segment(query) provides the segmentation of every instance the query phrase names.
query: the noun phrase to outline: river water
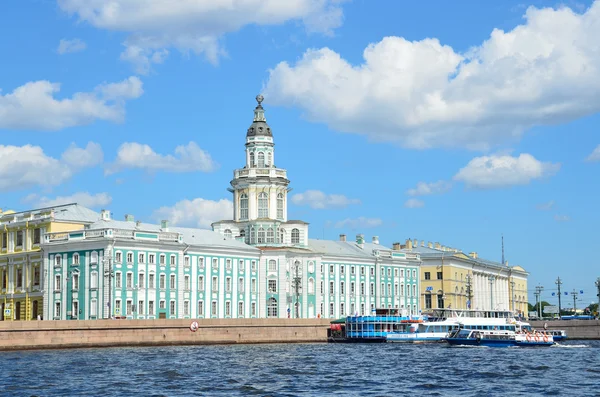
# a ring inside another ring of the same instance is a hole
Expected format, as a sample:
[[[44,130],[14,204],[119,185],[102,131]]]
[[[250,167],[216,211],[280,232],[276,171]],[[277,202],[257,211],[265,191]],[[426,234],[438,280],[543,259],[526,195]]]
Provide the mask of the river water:
[[[444,344],[417,345],[407,344],[294,344],[113,348],[6,352],[0,353],[0,396],[327,396],[331,395],[350,396],[523,396],[539,395],[574,396],[600,396],[600,341],[567,341],[558,346],[546,348],[511,348],[451,347]]]

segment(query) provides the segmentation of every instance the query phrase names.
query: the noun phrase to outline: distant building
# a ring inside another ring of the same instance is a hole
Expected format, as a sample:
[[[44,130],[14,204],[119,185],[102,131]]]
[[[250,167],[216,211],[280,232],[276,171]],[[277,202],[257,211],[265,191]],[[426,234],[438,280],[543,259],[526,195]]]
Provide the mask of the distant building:
[[[253,121],[246,134],[246,154],[243,168],[235,170],[230,190],[233,194],[234,208],[232,219],[213,223],[213,231],[169,226],[167,219],[158,225],[136,221],[132,215],[125,215],[124,220],[115,220],[107,209],[98,213],[74,204],[61,207],[60,211],[73,213],[71,227],[54,226],[39,230],[43,239],[35,254],[40,272],[38,284],[32,287],[38,303],[43,294],[43,319],[158,318],[296,318],[317,317],[336,318],[356,314],[369,314],[376,308],[398,308],[406,314],[420,313],[419,253],[402,250],[398,243],[391,248],[381,245],[377,236],[366,242],[363,234],[348,242],[343,234],[337,241],[309,239],[309,225],[304,221],[287,219],[287,197],[289,182],[286,171],[275,166],[273,134],[266,120],[262,106],[262,96],[258,96]],[[44,210],[58,219],[59,207]],[[7,256],[16,251],[12,248],[7,248]]]
[[[528,274],[521,266],[512,266],[480,258],[476,252],[466,254],[459,250],[434,243],[415,240],[407,240],[403,248],[408,252],[419,253],[422,262],[421,269],[421,305],[424,312],[439,308],[450,308],[490,310],[511,310],[526,315],[527,311],[527,280]]]

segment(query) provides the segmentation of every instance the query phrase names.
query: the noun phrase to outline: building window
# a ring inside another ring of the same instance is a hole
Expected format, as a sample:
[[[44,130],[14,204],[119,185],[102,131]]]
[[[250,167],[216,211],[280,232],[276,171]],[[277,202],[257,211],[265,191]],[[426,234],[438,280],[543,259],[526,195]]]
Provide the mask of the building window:
[[[238,317],[244,317],[244,306],[243,302],[238,302]]]
[[[34,269],[33,285],[36,286],[36,285],[39,286],[40,282],[40,268],[36,266]]]
[[[272,165],[272,154],[271,152],[267,152],[268,157],[266,165],[268,166]]]
[[[189,301],[185,300],[187,301],[184,301],[183,311],[183,315],[185,316],[189,316]]]
[[[417,275],[416,277],[416,270],[412,270],[412,278],[415,279],[416,279]]]
[[[294,244],[299,244],[300,242],[300,234],[299,229],[295,228],[293,228],[291,234],[291,243]]]
[[[314,284],[315,282],[313,278],[309,278],[308,281],[308,294],[314,294],[315,292],[315,288]]]
[[[128,289],[132,289],[133,287],[133,274],[131,273],[127,273],[126,278],[126,286]]]
[[[334,265],[330,265],[329,268],[329,272],[330,274],[334,274]]]
[[[353,282],[351,282],[350,294],[353,296],[354,294],[355,296],[355,283]]]
[[[121,301],[122,300],[119,299],[115,300],[115,314],[121,315]]]
[[[225,316],[231,316],[231,303],[230,301],[226,301],[225,304]]]
[[[267,243],[274,243],[275,241],[275,236],[274,229],[270,227],[267,230]]]
[[[160,257],[160,262],[160,266],[165,266],[166,262],[166,256],[163,254],[161,254]]]
[[[226,293],[231,293],[232,291],[232,281],[231,277],[226,277],[226,282],[225,287]]]
[[[413,292],[413,296],[417,296],[416,288],[416,284],[413,284],[412,288]]]
[[[198,300],[198,316],[203,316],[204,314],[204,301],[200,300],[199,302]]]
[[[189,269],[190,265],[190,260],[189,256],[185,256],[184,259],[184,267],[188,267]]]
[[[285,244],[285,229],[281,228],[283,229],[280,229],[280,238],[279,243],[281,244]]]
[[[405,294],[404,284],[401,284],[400,287],[400,295],[402,296],[406,295]]]
[[[230,229],[226,229],[224,232],[224,237],[228,239],[231,239],[232,235],[232,231]]]
[[[437,300],[438,308],[444,308],[444,303],[443,294],[438,294],[437,296]]]
[[[203,290],[204,292],[204,276],[199,276],[198,279],[198,291],[202,292]]]
[[[176,310],[175,311],[176,305],[175,307],[175,302],[176,301],[172,300],[170,302],[170,314],[171,316],[175,316]]]
[[[145,287],[144,278],[144,273],[138,273],[138,286],[139,288],[143,288]]]
[[[324,283],[322,280],[320,283],[320,292],[322,296],[324,293]]]
[[[4,233],[2,233],[2,248],[5,249],[7,248],[8,242],[8,233],[6,232]]]
[[[160,309],[164,309],[166,308],[166,304],[164,300],[160,300],[162,301],[159,301],[159,307]]]
[[[382,283],[381,284],[380,294],[383,296],[385,295],[385,285],[386,284]]]
[[[425,297],[425,308],[427,309],[431,309],[432,307],[432,298],[430,294],[426,294]]]
[[[176,279],[175,274],[171,274],[170,277],[170,289],[172,290],[176,289]]]
[[[397,277],[398,277],[398,269],[394,269],[394,276]]]
[[[437,272],[437,278],[438,280],[442,280],[443,279],[443,275],[442,272]]]
[[[391,268],[388,268],[387,271],[387,276],[390,277],[391,277]]]
[[[219,269],[218,268],[218,260],[217,258],[213,258],[212,261],[212,268],[215,270]]]
[[[160,274],[159,283],[159,288],[162,289],[166,289],[166,275],[164,274]]]
[[[152,273],[149,274],[148,283],[148,287],[152,289],[156,288],[155,287],[155,275]]]
[[[279,193],[277,196],[277,219],[283,220],[284,218],[284,197],[282,193]]]
[[[218,287],[218,281],[217,277],[213,277],[212,280],[212,291],[217,291]]]
[[[268,289],[269,293],[276,293],[277,291],[277,280],[268,280]]]
[[[238,263],[238,268],[239,272],[243,272],[244,270],[244,260],[242,259],[240,259]]]
[[[79,254],[75,253],[73,256],[73,265],[79,265],[80,263],[80,258]]]
[[[254,152],[250,152],[250,166],[252,169],[255,165],[255,157]]]
[[[90,303],[90,316],[92,317],[96,317],[97,315],[97,299],[92,299]]]
[[[277,265],[275,260],[269,260],[268,269],[269,272],[276,272],[277,270]]]
[[[242,194],[240,197],[240,219],[243,220],[247,220],[248,218],[248,198],[247,194]]]
[[[211,304],[211,316],[216,317],[217,315],[217,303],[216,301],[212,301]]]
[[[133,304],[131,300],[127,300],[126,303],[126,314],[127,316],[131,316],[133,311]]]
[[[138,256],[138,263],[145,263],[145,257],[144,253],[139,253]]]
[[[149,264],[155,264],[155,254],[149,254],[148,258],[149,260]]]
[[[144,301],[140,300],[139,302],[138,300],[138,315],[144,315]]]
[[[91,273],[90,288],[93,289],[97,289],[98,287],[98,272],[93,272]]]
[[[361,266],[361,275],[364,276],[365,274],[365,267],[363,266]]]
[[[329,312],[329,317],[334,317],[334,304],[332,303],[330,303]]]
[[[351,266],[351,275],[355,275],[355,266]]]
[[[258,164],[258,168],[264,168],[265,166],[265,159],[264,154],[263,152],[259,152],[257,158]]]
[[[375,275],[375,269],[374,267],[370,267],[370,275],[373,276]]]
[[[129,264],[133,263],[133,253],[127,253],[126,259],[127,257],[127,263]]]
[[[232,264],[231,259],[226,259],[226,270],[230,271],[232,268]]]
[[[424,275],[425,280],[430,280],[431,278],[431,273],[429,272],[425,272]]]
[[[56,302],[55,305],[55,311],[54,316],[60,318],[61,316],[61,304],[60,302]]]
[[[365,295],[365,283],[363,282],[361,282],[360,287],[360,293],[361,295]]]
[[[16,245],[17,247],[21,247],[23,244],[23,231],[20,230],[16,232]]]
[[[387,295],[390,296],[392,295],[392,287],[390,283],[388,283],[387,286]]]
[[[154,301],[149,301],[148,306],[148,315],[154,315]]]
[[[175,266],[176,264],[176,257],[173,255],[171,255],[170,258],[170,266]]]
[[[370,295],[372,296],[376,295],[374,293],[374,283],[370,283]]]
[[[20,289],[22,286],[23,273],[22,269],[17,269],[17,272],[16,287]]]
[[[238,293],[243,293],[244,291],[244,280],[241,276],[238,281]]]
[[[115,262],[117,263],[121,263],[122,261],[122,253],[120,252],[116,252],[115,255]]]
[[[204,270],[204,258],[202,257],[198,257],[198,266],[199,270]]]
[[[116,272],[115,275],[115,288],[120,289],[122,284],[122,273],[120,272]]]
[[[268,218],[268,196],[266,192],[261,192],[258,197],[258,218]]]
[[[254,228],[253,226],[250,230],[250,237],[249,242],[250,244],[254,244],[255,243],[256,233]]]
[[[78,290],[79,288],[79,274],[73,274],[72,285],[72,289],[74,290]]]
[[[253,278],[251,280],[251,293],[256,293],[256,280],[257,279]]]
[[[342,280],[342,282],[340,282],[340,295],[344,295],[345,293],[345,284]]]
[[[189,275],[185,275],[184,278],[184,290],[190,290],[190,277]]]
[[[345,305],[344,303],[340,303],[340,316],[344,316],[345,314]]]
[[[346,266],[342,265],[340,267],[340,274],[343,275],[344,275],[345,271],[345,267]]]
[[[278,304],[277,300],[273,297],[271,297],[268,302],[267,313],[267,317],[278,317]]]
[[[256,266],[256,262],[254,259],[251,263],[251,269],[254,273],[257,270]]]
[[[330,281],[329,286],[329,294],[333,295],[334,293],[334,282],[332,281]]]
[[[251,316],[256,316],[256,304],[257,303],[253,302],[251,304]]]

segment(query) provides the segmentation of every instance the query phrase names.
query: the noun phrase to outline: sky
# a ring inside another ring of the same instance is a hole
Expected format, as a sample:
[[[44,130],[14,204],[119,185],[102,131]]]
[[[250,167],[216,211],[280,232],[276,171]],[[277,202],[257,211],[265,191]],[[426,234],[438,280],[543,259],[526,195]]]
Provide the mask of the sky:
[[[276,142],[275,165],[288,170],[291,186],[287,217],[310,222],[309,238],[337,239],[339,234],[377,236],[385,246],[411,238],[435,242],[500,262],[503,235],[506,261],[529,271],[530,303],[536,286],[543,286],[542,299],[555,304],[556,278],[561,277],[563,291],[583,291],[576,303],[579,308],[597,300],[594,282],[600,275],[600,257],[596,256],[600,215],[597,204],[600,191],[600,46],[600,1],[428,1],[412,2],[360,0],[187,0],[5,0],[0,8],[0,209],[23,210],[73,201],[97,210],[108,208],[118,220],[129,214],[148,223],[168,219],[171,225],[210,228],[211,222],[232,217],[232,196],[227,190],[235,168],[244,167],[245,130],[251,125],[256,94],[263,93],[265,112]],[[570,295],[563,300],[563,307],[574,304]]]

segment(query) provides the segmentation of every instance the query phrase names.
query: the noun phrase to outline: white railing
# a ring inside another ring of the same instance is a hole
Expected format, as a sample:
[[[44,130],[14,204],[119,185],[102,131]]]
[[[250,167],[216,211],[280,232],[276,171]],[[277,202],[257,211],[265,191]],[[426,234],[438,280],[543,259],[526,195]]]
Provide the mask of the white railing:
[[[234,178],[246,177],[267,176],[275,178],[278,177],[282,177],[287,178],[287,171],[285,170],[267,167],[264,168],[260,168],[240,169],[234,171]]]
[[[130,238],[134,238],[134,232],[133,230],[119,229],[113,229],[113,232],[115,237]]]
[[[179,239],[179,233],[173,232],[160,232],[159,235],[159,240],[162,241],[178,241]]]
[[[47,241],[59,241],[68,240],[69,234],[68,232],[55,232],[51,233],[46,233],[46,237]]]
[[[411,253],[407,253],[406,255],[406,259],[411,260],[420,260],[420,258],[419,254]]]
[[[104,230],[86,230],[85,233],[85,238],[97,238],[104,237]]]

